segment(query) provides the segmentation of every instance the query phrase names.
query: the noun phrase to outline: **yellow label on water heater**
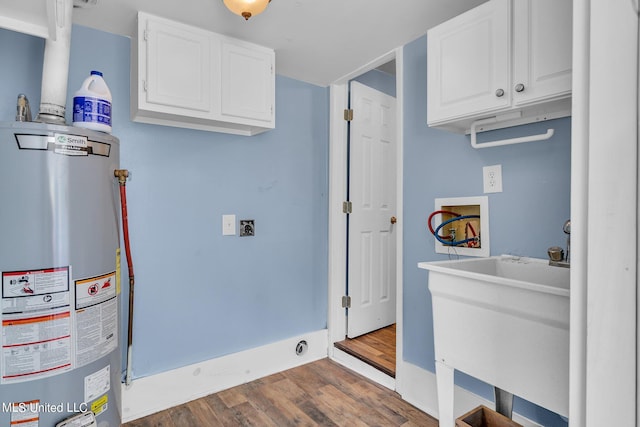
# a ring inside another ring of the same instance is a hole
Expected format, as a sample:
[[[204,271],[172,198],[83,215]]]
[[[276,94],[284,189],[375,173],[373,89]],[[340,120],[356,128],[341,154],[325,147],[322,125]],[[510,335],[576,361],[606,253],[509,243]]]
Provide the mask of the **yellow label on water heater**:
[[[121,249],[117,247],[116,252],[116,294],[119,295],[121,291]]]
[[[92,402],[91,406],[91,410],[96,416],[105,411],[108,407],[108,395],[106,394],[101,397],[93,402]]]

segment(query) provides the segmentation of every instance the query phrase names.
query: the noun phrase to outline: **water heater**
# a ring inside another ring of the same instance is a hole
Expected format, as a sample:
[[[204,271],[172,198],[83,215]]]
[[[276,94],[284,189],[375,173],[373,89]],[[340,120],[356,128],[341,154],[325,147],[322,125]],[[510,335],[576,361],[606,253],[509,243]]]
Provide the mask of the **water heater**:
[[[11,122],[0,124],[0,247],[2,349],[0,359],[0,426],[52,427],[76,414],[93,412],[98,427],[121,426],[120,401],[121,366],[120,333],[120,296],[119,213],[118,185],[113,175],[119,164],[119,140],[111,135],[84,129],[51,124]]]

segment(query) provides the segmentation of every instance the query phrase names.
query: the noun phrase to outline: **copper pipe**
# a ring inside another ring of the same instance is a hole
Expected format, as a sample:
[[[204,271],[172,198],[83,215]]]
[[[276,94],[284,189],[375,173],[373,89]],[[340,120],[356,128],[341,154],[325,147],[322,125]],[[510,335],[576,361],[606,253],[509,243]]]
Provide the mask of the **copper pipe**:
[[[133,263],[131,255],[128,222],[128,216],[126,194],[126,181],[129,175],[128,170],[120,170],[116,169],[113,174],[118,180],[120,191],[120,196],[122,216],[122,224],[129,279],[129,293],[128,316],[127,358],[127,362],[125,380],[125,384],[129,387],[131,380],[131,361],[132,355],[133,333],[134,292],[134,283],[135,285]]]

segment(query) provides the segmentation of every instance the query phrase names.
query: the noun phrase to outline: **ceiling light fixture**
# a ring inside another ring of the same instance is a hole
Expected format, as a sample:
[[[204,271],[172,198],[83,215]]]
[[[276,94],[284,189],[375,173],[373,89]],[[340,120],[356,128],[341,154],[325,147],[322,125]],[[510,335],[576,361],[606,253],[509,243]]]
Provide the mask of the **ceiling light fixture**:
[[[226,7],[232,12],[236,14],[241,16],[247,20],[251,17],[259,14],[264,11],[271,0],[223,0]]]

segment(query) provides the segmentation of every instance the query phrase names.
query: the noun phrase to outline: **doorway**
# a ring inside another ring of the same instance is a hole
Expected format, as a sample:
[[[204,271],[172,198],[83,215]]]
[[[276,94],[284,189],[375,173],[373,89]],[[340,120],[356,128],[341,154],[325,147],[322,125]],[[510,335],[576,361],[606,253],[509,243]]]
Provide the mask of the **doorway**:
[[[402,237],[402,68],[402,49],[396,49],[348,75],[331,85],[330,100],[331,109],[330,152],[329,269],[329,356],[339,362],[377,382],[393,389],[401,373],[399,361],[402,361]],[[352,354],[336,348],[335,343],[344,341],[348,333],[347,309],[343,307],[343,299],[347,294],[348,259],[347,226],[347,214],[343,213],[343,202],[348,200],[349,195],[347,191],[349,177],[347,165],[349,153],[347,147],[347,123],[344,119],[344,109],[348,104],[350,80],[360,80],[367,85],[370,85],[360,77],[375,69],[391,72],[395,87],[396,103],[393,107],[396,125],[393,133],[396,141],[395,170],[395,179],[392,185],[394,194],[395,214],[379,215],[378,222],[387,222],[388,237],[392,238],[396,248],[396,253],[392,260],[392,274],[395,280],[395,290],[391,299],[395,309],[395,326],[386,330],[385,334],[391,330],[394,334],[394,351],[395,379],[389,373],[363,362]],[[395,224],[390,222],[394,216]]]
[[[380,86],[387,84],[386,93],[355,80],[350,82],[350,109],[353,113],[348,121],[348,192],[349,208],[347,223],[347,282],[345,291],[349,302],[346,308],[347,324],[347,337],[351,339],[394,324],[396,316],[395,272],[396,230],[397,219],[396,214],[396,158],[397,144],[395,129],[395,75],[375,69],[364,75],[374,75],[370,84]]]

